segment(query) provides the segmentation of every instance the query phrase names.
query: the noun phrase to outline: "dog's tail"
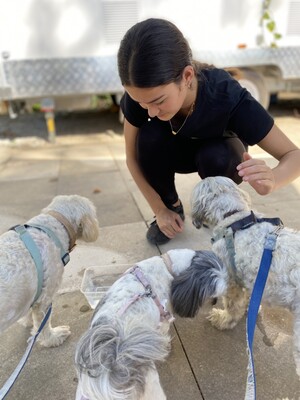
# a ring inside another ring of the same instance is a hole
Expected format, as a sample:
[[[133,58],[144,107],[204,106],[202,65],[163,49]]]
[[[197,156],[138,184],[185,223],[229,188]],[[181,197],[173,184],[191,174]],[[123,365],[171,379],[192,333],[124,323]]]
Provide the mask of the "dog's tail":
[[[225,293],[229,277],[226,267],[223,265],[221,260],[211,251],[196,251],[196,255],[192,260],[190,267],[185,270],[178,276],[176,276],[172,282],[171,289],[171,301],[174,312],[182,317],[194,317],[200,308],[206,300],[220,297]]]
[[[142,327],[140,322],[129,326],[119,320],[109,321],[105,316],[97,320],[97,325],[88,330],[82,337],[77,345],[75,359],[76,367],[79,373],[80,386],[83,395],[87,397],[107,400],[140,398],[144,391],[146,376],[150,369],[154,368],[154,362],[159,361],[163,361],[169,353],[170,339],[168,335],[163,335],[156,330]]]

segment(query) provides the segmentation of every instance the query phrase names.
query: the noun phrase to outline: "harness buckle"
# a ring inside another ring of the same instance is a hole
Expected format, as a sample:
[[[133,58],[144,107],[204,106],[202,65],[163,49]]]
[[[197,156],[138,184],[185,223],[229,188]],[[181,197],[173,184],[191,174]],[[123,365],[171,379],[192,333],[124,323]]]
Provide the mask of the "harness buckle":
[[[279,234],[279,232],[283,227],[285,225],[281,224],[277,226],[276,226],[275,230],[273,232],[274,235],[278,236]]]
[[[61,258],[61,259],[64,265],[65,266],[70,260],[70,256],[68,252]]]
[[[153,297],[153,293],[152,289],[150,285],[148,285],[145,289],[145,296],[148,297]]]

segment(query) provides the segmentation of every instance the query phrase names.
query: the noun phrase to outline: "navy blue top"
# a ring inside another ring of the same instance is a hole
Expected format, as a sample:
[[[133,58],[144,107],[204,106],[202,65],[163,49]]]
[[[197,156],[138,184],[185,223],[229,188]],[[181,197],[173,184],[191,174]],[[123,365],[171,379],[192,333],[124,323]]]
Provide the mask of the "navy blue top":
[[[254,99],[248,91],[244,88],[227,72],[221,69],[214,68],[210,69],[203,69],[198,74],[198,91],[194,110],[178,134],[181,136],[206,140],[223,137],[224,133],[230,131],[240,138],[244,142],[250,145],[256,144],[262,140],[272,128],[274,121],[270,114]],[[131,99],[129,95],[125,93],[121,100],[121,108],[126,119],[133,125],[140,128],[148,122],[149,118],[147,110],[142,108],[138,103]],[[170,132],[170,126],[168,122],[164,121],[159,122],[165,125],[166,130]],[[159,120],[156,116],[155,119]]]

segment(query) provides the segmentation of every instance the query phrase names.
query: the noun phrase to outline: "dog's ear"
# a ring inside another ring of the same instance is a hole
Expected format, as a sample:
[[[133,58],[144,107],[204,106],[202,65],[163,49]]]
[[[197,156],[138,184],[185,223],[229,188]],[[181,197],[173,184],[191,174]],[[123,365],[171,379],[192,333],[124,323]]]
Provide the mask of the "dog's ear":
[[[171,301],[174,312],[182,317],[189,317],[193,318],[206,300],[218,297],[223,295],[227,286],[228,276],[226,268],[223,265],[220,259],[211,251],[197,251],[195,257],[193,258],[190,266],[178,276],[175,277],[171,285]]]
[[[211,211],[211,207],[214,207],[213,202],[215,198],[219,193],[220,189],[216,181],[215,177],[207,177],[198,183],[194,188],[191,195],[191,212],[192,222],[195,227],[199,229],[204,225],[209,226],[211,221],[208,221],[208,215],[211,219],[211,216],[215,214]]]
[[[78,239],[82,239],[86,242],[92,242],[96,241],[99,235],[99,227],[97,219],[94,218],[87,214],[85,214],[81,219],[79,226],[78,233]]]
[[[202,190],[203,190],[205,184],[201,180],[194,188],[191,195],[191,216],[193,225],[199,230],[202,226],[202,222],[204,218],[204,215],[205,205],[203,201],[204,199],[202,194]]]

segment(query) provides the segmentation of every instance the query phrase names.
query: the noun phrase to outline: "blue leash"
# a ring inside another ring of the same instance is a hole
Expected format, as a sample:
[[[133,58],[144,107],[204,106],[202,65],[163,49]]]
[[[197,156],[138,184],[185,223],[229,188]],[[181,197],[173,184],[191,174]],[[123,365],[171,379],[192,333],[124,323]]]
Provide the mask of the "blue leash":
[[[18,377],[22,370],[31,352],[37,338],[44,327],[51,313],[52,307],[52,305],[50,305],[36,334],[28,339],[28,345],[24,354],[19,363],[9,378],[1,389],[0,392],[0,400],[3,400],[9,392]]]
[[[256,400],[256,382],[253,355],[253,350],[252,348],[257,317],[260,305],[267,279],[272,260],[273,250],[275,249],[278,232],[282,226],[278,226],[274,232],[268,234],[265,241],[263,254],[262,255],[261,261],[256,279],[251,296],[248,309],[246,330],[247,338],[248,360],[248,370],[247,383],[245,395],[245,400]]]

